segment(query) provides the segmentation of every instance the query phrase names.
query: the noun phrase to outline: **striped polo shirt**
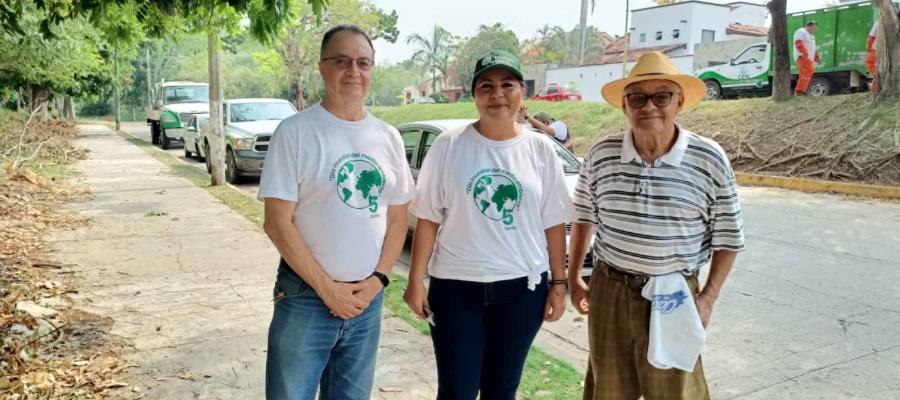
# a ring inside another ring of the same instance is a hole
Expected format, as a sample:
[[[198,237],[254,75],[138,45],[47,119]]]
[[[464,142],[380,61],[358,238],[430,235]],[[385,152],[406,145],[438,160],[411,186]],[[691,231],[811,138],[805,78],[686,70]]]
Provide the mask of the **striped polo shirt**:
[[[595,259],[624,270],[650,275],[659,275],[677,271],[689,272],[697,270],[710,261],[712,250],[744,250],[743,222],[734,174],[723,149],[714,141],[697,135],[677,126],[678,136],[670,151],[652,163],[644,162],[634,147],[632,133],[607,136],[592,146],[585,158],[575,191],[576,222],[596,226],[593,252]]]

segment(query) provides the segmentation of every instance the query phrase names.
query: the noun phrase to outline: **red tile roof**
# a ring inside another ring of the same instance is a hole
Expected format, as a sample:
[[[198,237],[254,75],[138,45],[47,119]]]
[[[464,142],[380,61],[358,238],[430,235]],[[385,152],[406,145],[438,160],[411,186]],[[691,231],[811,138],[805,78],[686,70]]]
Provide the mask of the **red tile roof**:
[[[653,51],[658,51],[666,54],[676,50],[687,48],[686,44],[675,44],[671,45],[637,48],[629,48],[628,55],[628,61],[636,61],[639,57],[645,53]],[[624,51],[624,42],[622,50],[614,52],[610,52],[608,47],[605,55],[592,64],[598,65],[607,64],[620,63],[623,61]]]
[[[768,28],[764,27],[754,26],[737,23],[731,23],[726,29],[726,34],[731,35],[738,35],[753,36],[760,37],[768,35]]]

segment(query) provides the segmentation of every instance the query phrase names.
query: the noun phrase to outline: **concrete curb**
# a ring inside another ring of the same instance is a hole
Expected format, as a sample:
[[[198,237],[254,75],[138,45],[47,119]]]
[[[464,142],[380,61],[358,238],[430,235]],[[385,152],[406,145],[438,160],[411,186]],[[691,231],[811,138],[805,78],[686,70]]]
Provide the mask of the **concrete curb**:
[[[773,187],[815,193],[834,193],[855,196],[884,199],[900,200],[900,187],[883,186],[851,183],[785,177],[735,172],[738,185]]]

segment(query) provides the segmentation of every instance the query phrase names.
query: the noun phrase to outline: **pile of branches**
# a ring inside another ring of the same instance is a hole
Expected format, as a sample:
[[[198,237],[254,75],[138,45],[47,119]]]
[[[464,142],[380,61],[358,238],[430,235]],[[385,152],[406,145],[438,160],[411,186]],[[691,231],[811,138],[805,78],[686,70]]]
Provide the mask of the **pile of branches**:
[[[712,138],[718,141],[730,156],[735,169],[739,171],[772,175],[894,185],[900,185],[900,114],[895,125],[889,126],[878,116],[865,110],[872,105],[849,98],[845,101],[839,102],[823,112],[790,121],[778,121],[761,116],[745,119],[744,123],[752,126],[732,130],[730,135],[712,134]],[[843,116],[852,117],[830,118],[837,111]],[[773,124],[784,124],[773,129]]]
[[[74,146],[72,140],[77,132],[75,123],[69,120],[57,119],[44,120],[39,118],[44,105],[33,111],[23,123],[13,118],[8,125],[1,128],[5,131],[0,133],[0,158],[4,161],[7,174],[14,179],[24,179],[36,184],[45,186],[41,179],[26,168],[31,164],[40,162],[64,165],[70,164],[86,158],[87,153],[85,149]]]

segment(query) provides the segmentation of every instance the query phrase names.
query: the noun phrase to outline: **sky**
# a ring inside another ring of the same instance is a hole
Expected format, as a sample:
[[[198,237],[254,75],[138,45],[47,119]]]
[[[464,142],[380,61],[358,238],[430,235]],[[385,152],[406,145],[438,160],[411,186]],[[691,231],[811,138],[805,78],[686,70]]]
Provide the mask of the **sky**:
[[[579,23],[580,0],[380,0],[369,0],[384,11],[396,10],[399,16],[398,25],[400,36],[394,45],[381,39],[375,42],[376,58],[379,64],[394,63],[410,58],[415,49],[406,44],[406,38],[412,33],[419,33],[427,37],[436,23],[458,36],[470,36],[476,33],[480,25],[489,25],[499,22],[513,30],[521,40],[534,37],[537,30],[545,24],[552,26],[559,25],[569,30]],[[625,18],[626,0],[597,0],[595,10],[588,18],[588,24],[614,35],[621,35],[625,30]],[[787,7],[788,13],[824,7],[827,0],[788,0]],[[655,2],[648,0],[630,0],[631,10],[654,6]],[[728,3],[736,0],[705,0],[717,3]],[[765,4],[764,0],[743,0]]]

